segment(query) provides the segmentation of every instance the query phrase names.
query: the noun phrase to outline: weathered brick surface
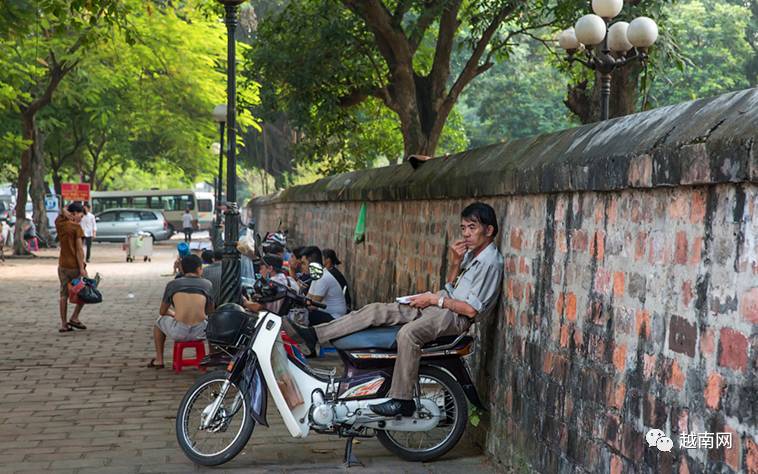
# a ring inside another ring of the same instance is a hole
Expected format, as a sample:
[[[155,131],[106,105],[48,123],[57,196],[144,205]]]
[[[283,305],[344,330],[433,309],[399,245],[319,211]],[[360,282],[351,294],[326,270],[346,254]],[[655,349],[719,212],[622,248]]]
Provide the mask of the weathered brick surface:
[[[650,154],[629,158],[626,179],[616,191],[600,192],[584,183],[558,180],[559,169],[534,171],[539,160],[560,160],[522,153],[525,170],[506,169],[478,181],[465,174],[446,198],[444,188],[411,189],[460,168],[451,158],[422,165],[423,177],[413,178],[404,167],[338,176],[309,187],[254,201],[251,208],[263,230],[274,229],[281,220],[296,243],[336,248],[358,304],[391,300],[397,295],[441,288],[447,265],[446,247],[458,237],[459,211],[475,197],[494,205],[502,228],[496,242],[505,259],[502,299],[494,314],[476,326],[480,346],[474,360],[479,386],[490,407],[481,435],[488,452],[498,460],[524,459],[539,472],[677,472],[750,471],[756,464],[757,412],[758,319],[758,219],[753,216],[758,197],[758,162],[754,145],[758,114],[753,111],[738,125],[693,138],[661,139],[672,146],[655,148]],[[705,432],[723,426],[742,440],[730,450],[679,449],[678,435],[683,432]],[[651,428],[660,428],[676,441],[671,455],[647,447],[643,435]],[[491,149],[467,152],[462,167],[496,169],[498,156],[487,156]],[[362,202],[367,204],[366,237],[363,244],[353,244],[353,232]],[[585,134],[586,142],[600,147],[618,121]],[[758,104],[758,89],[714,101],[725,108],[740,96],[745,103]],[[660,112],[627,119],[646,125],[662,119]],[[745,158],[747,173],[722,166],[725,161]],[[373,189],[369,178],[386,175],[397,170],[397,184],[379,180]],[[576,137],[567,132],[553,136],[561,150]],[[544,154],[552,138],[541,137],[530,142]],[[608,167],[619,166],[610,152],[601,163]],[[670,114],[686,113],[690,104],[669,109]],[[548,190],[544,177],[549,171],[555,179]],[[692,134],[697,127],[671,133]],[[519,188],[513,176],[528,182]],[[520,188],[533,190],[532,194],[518,194]]]

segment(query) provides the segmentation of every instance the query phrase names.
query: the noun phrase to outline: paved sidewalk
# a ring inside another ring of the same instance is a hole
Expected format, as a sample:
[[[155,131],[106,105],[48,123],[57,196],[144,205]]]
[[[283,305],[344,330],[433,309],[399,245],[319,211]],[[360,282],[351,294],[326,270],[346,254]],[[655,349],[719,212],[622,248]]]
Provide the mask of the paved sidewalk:
[[[38,259],[12,259],[0,264],[0,312],[5,329],[0,334],[0,472],[90,473],[241,472],[345,472],[341,464],[344,440],[317,434],[303,440],[291,439],[271,403],[268,415],[271,427],[256,427],[247,448],[234,461],[215,469],[196,467],[182,453],[175,440],[174,423],[177,404],[198,373],[192,369],[176,375],[171,371],[142,368],[154,352],[151,331],[164,286],[168,280],[174,253],[173,244],[158,244],[152,263],[126,263],[119,244],[94,244],[90,275],[100,271],[104,278],[102,285],[105,303],[85,308],[81,317],[88,330],[58,334],[56,251],[43,251]],[[496,468],[465,440],[441,461],[425,464],[403,462],[386,451],[376,440],[362,440],[354,449],[367,468],[351,468],[349,472],[419,472],[462,473],[496,472]],[[169,344],[166,359],[171,361]]]

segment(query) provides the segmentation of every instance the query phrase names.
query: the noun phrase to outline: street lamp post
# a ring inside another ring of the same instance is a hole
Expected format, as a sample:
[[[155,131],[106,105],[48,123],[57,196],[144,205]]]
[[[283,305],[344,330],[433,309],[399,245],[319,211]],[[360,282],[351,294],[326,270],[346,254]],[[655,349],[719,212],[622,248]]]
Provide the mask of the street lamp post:
[[[647,49],[657,41],[658,31],[656,23],[648,17],[637,17],[629,23],[621,21],[609,25],[610,21],[620,13],[623,6],[623,0],[592,0],[592,8],[595,13],[582,16],[576,23],[575,27],[564,30],[558,35],[558,43],[567,53],[568,63],[578,62],[600,74],[601,84],[601,120],[607,120],[609,116],[609,103],[611,87],[611,72],[636,60],[643,62],[647,59]],[[577,55],[584,49],[584,59]]]
[[[223,240],[220,234],[222,216],[219,210],[222,203],[223,177],[224,136],[225,125],[227,118],[227,104],[220,104],[215,107],[212,113],[214,119],[219,125],[220,136],[219,149],[218,171],[216,187],[216,195],[215,197],[216,203],[214,227],[214,232],[212,238],[212,242],[214,250],[218,250],[221,246],[219,241]]]
[[[240,299],[240,257],[236,247],[239,231],[239,212],[236,201],[236,139],[235,134],[236,122],[236,54],[235,31],[238,24],[238,7],[245,0],[218,0],[225,8],[225,23],[227,27],[228,42],[227,51],[227,115],[226,122],[228,147],[227,156],[227,199],[228,203],[225,215],[225,228],[224,251],[222,262],[221,295],[221,303],[238,303]]]

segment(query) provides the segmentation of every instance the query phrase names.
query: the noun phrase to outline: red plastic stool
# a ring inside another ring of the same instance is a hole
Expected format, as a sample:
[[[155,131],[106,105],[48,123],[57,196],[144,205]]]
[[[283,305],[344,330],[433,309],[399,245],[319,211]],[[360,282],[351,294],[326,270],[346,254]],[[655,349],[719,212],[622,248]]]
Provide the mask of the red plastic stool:
[[[197,340],[195,341],[190,341],[174,342],[173,351],[173,368],[175,372],[179,373],[183,367],[197,367],[200,371],[205,372],[205,367],[200,367],[200,363],[206,354],[205,344],[205,340]],[[184,350],[188,348],[195,348],[195,358],[184,358]]]

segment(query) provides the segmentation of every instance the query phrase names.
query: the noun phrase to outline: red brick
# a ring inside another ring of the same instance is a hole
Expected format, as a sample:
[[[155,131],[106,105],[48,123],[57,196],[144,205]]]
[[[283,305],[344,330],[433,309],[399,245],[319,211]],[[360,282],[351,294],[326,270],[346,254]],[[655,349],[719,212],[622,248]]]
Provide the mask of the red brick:
[[[565,324],[561,327],[560,338],[560,343],[561,347],[566,348],[568,345],[568,341],[569,335],[568,328]]]
[[[724,328],[720,330],[719,343],[719,365],[737,370],[744,370],[747,364],[747,338],[739,332],[730,328]]]
[[[691,357],[695,357],[695,351],[697,332],[696,326],[678,315],[672,315],[669,324],[669,348],[673,351],[685,354]]]
[[[565,231],[558,229],[555,234],[555,238],[557,249],[560,253],[567,253],[568,249],[567,247],[566,236]]]
[[[713,371],[708,377],[706,387],[704,391],[704,395],[706,406],[714,410],[718,409],[723,388],[723,381],[721,375]]]
[[[685,381],[685,376],[676,360],[673,360],[671,368],[671,374],[668,383],[679,390],[683,389]]]
[[[694,237],[692,245],[692,249],[689,260],[689,265],[697,265],[700,263],[701,257],[703,240],[702,237]]]
[[[588,242],[587,234],[585,230],[578,229],[573,231],[572,238],[572,249],[575,251],[586,251]]]
[[[745,439],[745,468],[746,472],[751,474],[758,473],[758,444],[753,440],[751,436],[747,436]]]
[[[510,326],[514,326],[515,324],[515,310],[514,308],[510,306],[506,308],[506,316],[507,322]]]
[[[693,191],[690,195],[690,222],[693,224],[701,224],[704,218],[706,210],[706,196],[705,192],[701,191]]]
[[[688,250],[688,246],[686,232],[684,231],[679,231],[676,235],[675,259],[675,263],[682,265],[687,264]]]
[[[625,362],[626,354],[627,350],[626,345],[620,345],[614,348],[613,357],[613,364],[616,370],[616,371],[620,373],[624,371],[625,367]]]
[[[655,370],[656,360],[656,356],[649,354],[643,354],[643,374],[645,378],[650,378]]]
[[[715,334],[714,330],[710,329],[706,329],[700,336],[700,348],[701,352],[707,355],[710,355],[714,353],[715,346],[714,342],[715,338]]]
[[[644,331],[644,338],[650,338],[651,329],[650,316],[648,311],[643,309],[636,312],[636,330],[635,335],[640,336],[642,331]]]
[[[682,303],[685,308],[687,308],[694,297],[691,281],[687,280],[682,283],[681,291],[682,297]]]
[[[510,236],[510,244],[513,249],[518,250],[522,250],[522,242],[523,234],[521,229],[512,229]]]
[[[581,347],[583,342],[583,334],[581,330],[575,329],[574,330],[573,337],[574,343],[576,347]]]
[[[690,193],[681,192],[677,192],[673,200],[668,205],[669,216],[675,219],[681,218],[687,215],[689,210],[687,201],[690,199]]]
[[[590,255],[596,257],[597,260],[600,261],[604,259],[604,248],[605,232],[601,230],[595,231],[595,233],[593,238],[590,243]]]
[[[526,263],[526,258],[522,256],[519,261],[519,273],[524,274],[528,273],[529,271],[528,267]]]
[[[743,293],[740,299],[740,312],[747,321],[752,324],[758,324],[758,287],[754,287]]]
[[[615,454],[611,456],[610,474],[622,474],[623,470],[623,462],[622,458]]]
[[[732,448],[724,448],[724,458],[727,464],[736,472],[740,471],[741,463],[741,442],[739,433],[727,424],[724,428],[724,432],[732,433]]]
[[[644,258],[646,252],[647,240],[647,232],[641,231],[637,233],[637,238],[635,242],[635,261],[640,260]]]
[[[554,353],[549,351],[547,351],[543,360],[543,371],[549,375],[552,371],[553,365]]]
[[[573,292],[569,292],[565,297],[565,310],[566,318],[570,321],[576,321],[576,309],[577,303],[576,296]]]
[[[626,390],[625,384],[622,383],[617,385],[617,386],[613,392],[613,399],[610,404],[618,410],[622,409],[624,402]]]
[[[595,283],[594,287],[595,291],[601,294],[607,294],[610,286],[611,276],[610,272],[604,268],[597,268],[595,278]]]
[[[623,272],[614,272],[613,279],[613,295],[619,297],[623,297],[624,293],[625,275]]]

